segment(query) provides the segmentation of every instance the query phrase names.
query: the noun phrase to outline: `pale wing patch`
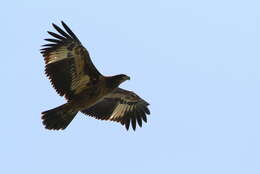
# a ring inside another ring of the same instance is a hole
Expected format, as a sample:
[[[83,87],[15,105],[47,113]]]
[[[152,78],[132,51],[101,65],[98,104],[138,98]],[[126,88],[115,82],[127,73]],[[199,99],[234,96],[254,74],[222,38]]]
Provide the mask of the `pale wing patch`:
[[[121,118],[125,116],[125,114],[132,110],[134,106],[130,106],[125,104],[119,104],[115,109],[114,111],[109,118],[109,120],[114,121],[118,120],[118,118],[122,117]]]
[[[124,104],[119,104],[115,109],[114,111],[109,118],[109,120],[116,120],[116,118],[117,118],[124,114],[125,106]]]
[[[118,113],[121,106],[121,104],[119,104],[114,110],[110,117],[109,116],[109,120],[113,120],[117,115],[117,113]]]
[[[122,107],[121,107],[119,112],[118,113],[116,118],[124,117],[123,116],[127,107],[126,105],[122,104]]]
[[[50,52],[48,56],[46,57],[47,63],[48,64],[56,62],[70,57],[68,57],[68,52],[66,48],[67,47],[62,47],[60,48],[56,51]]]

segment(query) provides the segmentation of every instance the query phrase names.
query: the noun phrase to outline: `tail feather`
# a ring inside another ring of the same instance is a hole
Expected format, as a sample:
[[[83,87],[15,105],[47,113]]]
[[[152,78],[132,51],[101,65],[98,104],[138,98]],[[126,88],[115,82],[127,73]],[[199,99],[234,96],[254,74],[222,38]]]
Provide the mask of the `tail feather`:
[[[69,104],[65,104],[50,110],[42,112],[42,118],[43,122],[42,122],[46,129],[55,130],[65,129],[75,117],[78,111],[73,110],[73,109]]]

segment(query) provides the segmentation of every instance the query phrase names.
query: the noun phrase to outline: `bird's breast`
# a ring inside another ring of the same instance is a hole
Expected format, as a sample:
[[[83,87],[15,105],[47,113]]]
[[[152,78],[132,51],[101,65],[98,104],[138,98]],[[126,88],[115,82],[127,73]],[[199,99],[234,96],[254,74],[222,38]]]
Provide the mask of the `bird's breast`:
[[[77,104],[77,108],[80,110],[86,109],[94,105],[100,101],[105,97],[107,93],[106,90],[105,90],[101,88],[95,87],[90,89],[84,90],[76,96],[75,96],[72,101],[76,106]]]

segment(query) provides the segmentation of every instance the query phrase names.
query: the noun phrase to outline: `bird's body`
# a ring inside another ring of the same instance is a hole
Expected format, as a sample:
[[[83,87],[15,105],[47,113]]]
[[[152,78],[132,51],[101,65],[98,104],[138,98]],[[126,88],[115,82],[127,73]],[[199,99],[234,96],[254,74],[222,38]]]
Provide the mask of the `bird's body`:
[[[141,127],[142,125],[142,120],[146,122],[146,114],[149,114],[148,103],[139,97],[134,93],[117,87],[123,82],[130,79],[127,75],[122,74],[108,77],[103,75],[96,69],[91,60],[88,52],[82,45],[76,36],[63,21],[62,23],[63,27],[65,28],[66,32],[53,23],[54,27],[61,35],[51,32],[47,32],[56,39],[44,39],[52,44],[46,44],[41,52],[45,59],[45,71],[57,93],[66,98],[68,102],[65,104],[53,109],[43,112],[42,115],[43,123],[47,129],[55,129],[53,130],[65,129],[70,123],[79,111],[86,114],[94,117],[98,119],[116,121],[124,125],[128,129],[131,121],[134,130],[136,126],[136,120]]]

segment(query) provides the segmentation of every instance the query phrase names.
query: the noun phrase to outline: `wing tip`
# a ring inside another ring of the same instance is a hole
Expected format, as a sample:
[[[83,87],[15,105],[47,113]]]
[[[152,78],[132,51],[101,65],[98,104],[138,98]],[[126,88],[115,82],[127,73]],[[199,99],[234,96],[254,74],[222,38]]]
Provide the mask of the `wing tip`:
[[[62,20],[61,19],[61,23],[64,27],[64,25],[67,26],[66,23]]]
[[[52,26],[55,28],[60,28],[54,23],[52,23]]]

